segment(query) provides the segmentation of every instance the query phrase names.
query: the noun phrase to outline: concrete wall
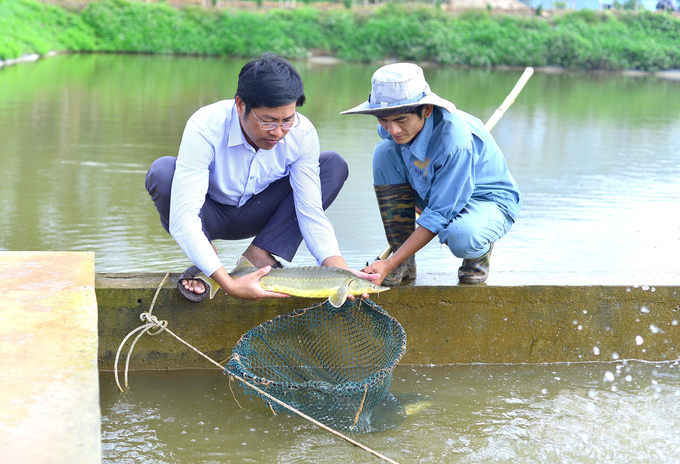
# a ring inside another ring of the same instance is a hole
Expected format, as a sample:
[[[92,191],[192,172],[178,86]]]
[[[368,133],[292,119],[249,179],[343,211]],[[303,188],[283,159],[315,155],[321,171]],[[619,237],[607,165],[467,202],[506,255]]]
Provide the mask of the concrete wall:
[[[407,351],[401,363],[420,365],[466,363],[535,363],[605,361],[616,359],[673,360],[680,357],[680,273],[652,275],[586,274],[494,273],[488,285],[472,287],[458,285],[447,276],[432,274],[419,278],[415,284],[397,287],[379,295],[373,300],[403,324],[408,338]],[[318,301],[298,298],[282,300],[245,301],[219,294],[213,299],[196,305],[184,301],[175,289],[177,275],[172,275],[160,293],[152,314],[168,322],[168,328],[214,359],[221,361],[229,357],[232,348],[247,330],[278,315],[309,306]],[[111,370],[118,345],[130,331],[142,324],[138,315],[147,310],[163,274],[99,274],[96,278],[96,291],[99,308],[99,369]],[[199,367],[211,367],[206,361],[166,333],[154,337],[144,336],[137,344],[130,363],[130,369],[157,369]]]
[[[97,357],[97,304],[94,288],[95,253],[51,252],[0,252],[0,461],[4,464],[44,464],[101,463],[99,384]]]

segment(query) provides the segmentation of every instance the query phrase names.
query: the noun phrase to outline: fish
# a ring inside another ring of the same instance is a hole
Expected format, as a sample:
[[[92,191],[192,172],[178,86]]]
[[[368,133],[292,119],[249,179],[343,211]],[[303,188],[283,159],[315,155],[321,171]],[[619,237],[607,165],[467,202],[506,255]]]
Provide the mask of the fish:
[[[263,289],[300,297],[315,298],[327,298],[333,307],[338,308],[344,304],[349,295],[357,296],[378,293],[389,290],[389,287],[379,285],[357,276],[349,270],[334,267],[320,266],[307,266],[303,267],[280,268],[272,269],[258,280]],[[259,270],[242,255],[236,266],[229,274],[232,278],[236,279]],[[201,272],[195,277],[203,280],[208,284],[211,300],[220,288],[218,283],[208,276]]]
[[[432,405],[432,401],[422,401],[420,402],[408,404],[404,406],[405,412],[407,416],[411,416],[417,414],[426,409],[430,408]]]

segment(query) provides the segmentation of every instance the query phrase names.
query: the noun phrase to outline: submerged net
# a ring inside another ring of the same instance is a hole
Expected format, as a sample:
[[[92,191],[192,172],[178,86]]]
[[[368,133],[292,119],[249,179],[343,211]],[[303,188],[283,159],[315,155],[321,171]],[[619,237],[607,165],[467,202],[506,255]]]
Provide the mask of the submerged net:
[[[242,378],[287,404],[326,425],[340,431],[361,432],[381,431],[396,426],[405,415],[402,405],[388,392],[393,370],[406,350],[406,334],[398,321],[370,300],[347,301],[341,308],[334,308],[327,302],[277,317],[254,328],[243,335],[233,350],[226,371]],[[261,396],[265,403],[275,411],[285,410],[278,404]],[[256,391],[242,384],[247,394],[260,396]]]

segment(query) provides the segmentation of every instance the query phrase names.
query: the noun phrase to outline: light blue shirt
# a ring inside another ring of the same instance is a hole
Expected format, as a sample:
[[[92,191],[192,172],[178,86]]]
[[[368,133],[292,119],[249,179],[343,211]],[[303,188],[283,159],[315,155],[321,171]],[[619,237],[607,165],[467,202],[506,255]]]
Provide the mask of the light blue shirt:
[[[515,222],[521,208],[521,194],[515,181],[508,170],[503,154],[493,138],[480,120],[460,110],[456,110],[452,113],[435,106],[432,115],[425,119],[424,127],[409,144],[398,145],[380,125],[377,132],[384,139],[376,145],[375,151],[384,153],[403,162],[406,168],[409,182],[426,205],[418,220],[418,224],[437,234],[460,213],[471,198],[483,201],[494,201]]]
[[[320,265],[328,257],[341,255],[332,225],[323,212],[319,172],[319,141],[315,128],[305,116],[298,114],[300,121],[272,150],[255,150],[247,141],[241,129],[234,100],[224,100],[201,108],[192,115],[186,125],[180,146],[171,192],[169,231],[192,262],[208,276],[223,266],[203,232],[199,213],[204,203],[206,193],[216,202],[239,207],[278,179],[288,176],[293,190],[299,227],[308,249]]]

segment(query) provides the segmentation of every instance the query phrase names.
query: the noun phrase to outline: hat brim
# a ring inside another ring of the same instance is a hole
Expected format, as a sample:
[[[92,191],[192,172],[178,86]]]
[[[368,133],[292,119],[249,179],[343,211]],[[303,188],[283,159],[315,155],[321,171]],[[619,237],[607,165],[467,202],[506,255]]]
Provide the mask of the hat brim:
[[[429,104],[443,108],[450,113],[454,112],[456,108],[454,104],[440,97],[434,93],[430,93],[417,102],[415,103],[411,102],[406,104],[383,107],[371,108],[369,102],[367,101],[355,107],[340,113],[341,115],[354,114],[360,114],[373,115],[377,116],[387,114],[400,114],[395,112],[395,110],[403,109],[406,112],[418,106]]]

